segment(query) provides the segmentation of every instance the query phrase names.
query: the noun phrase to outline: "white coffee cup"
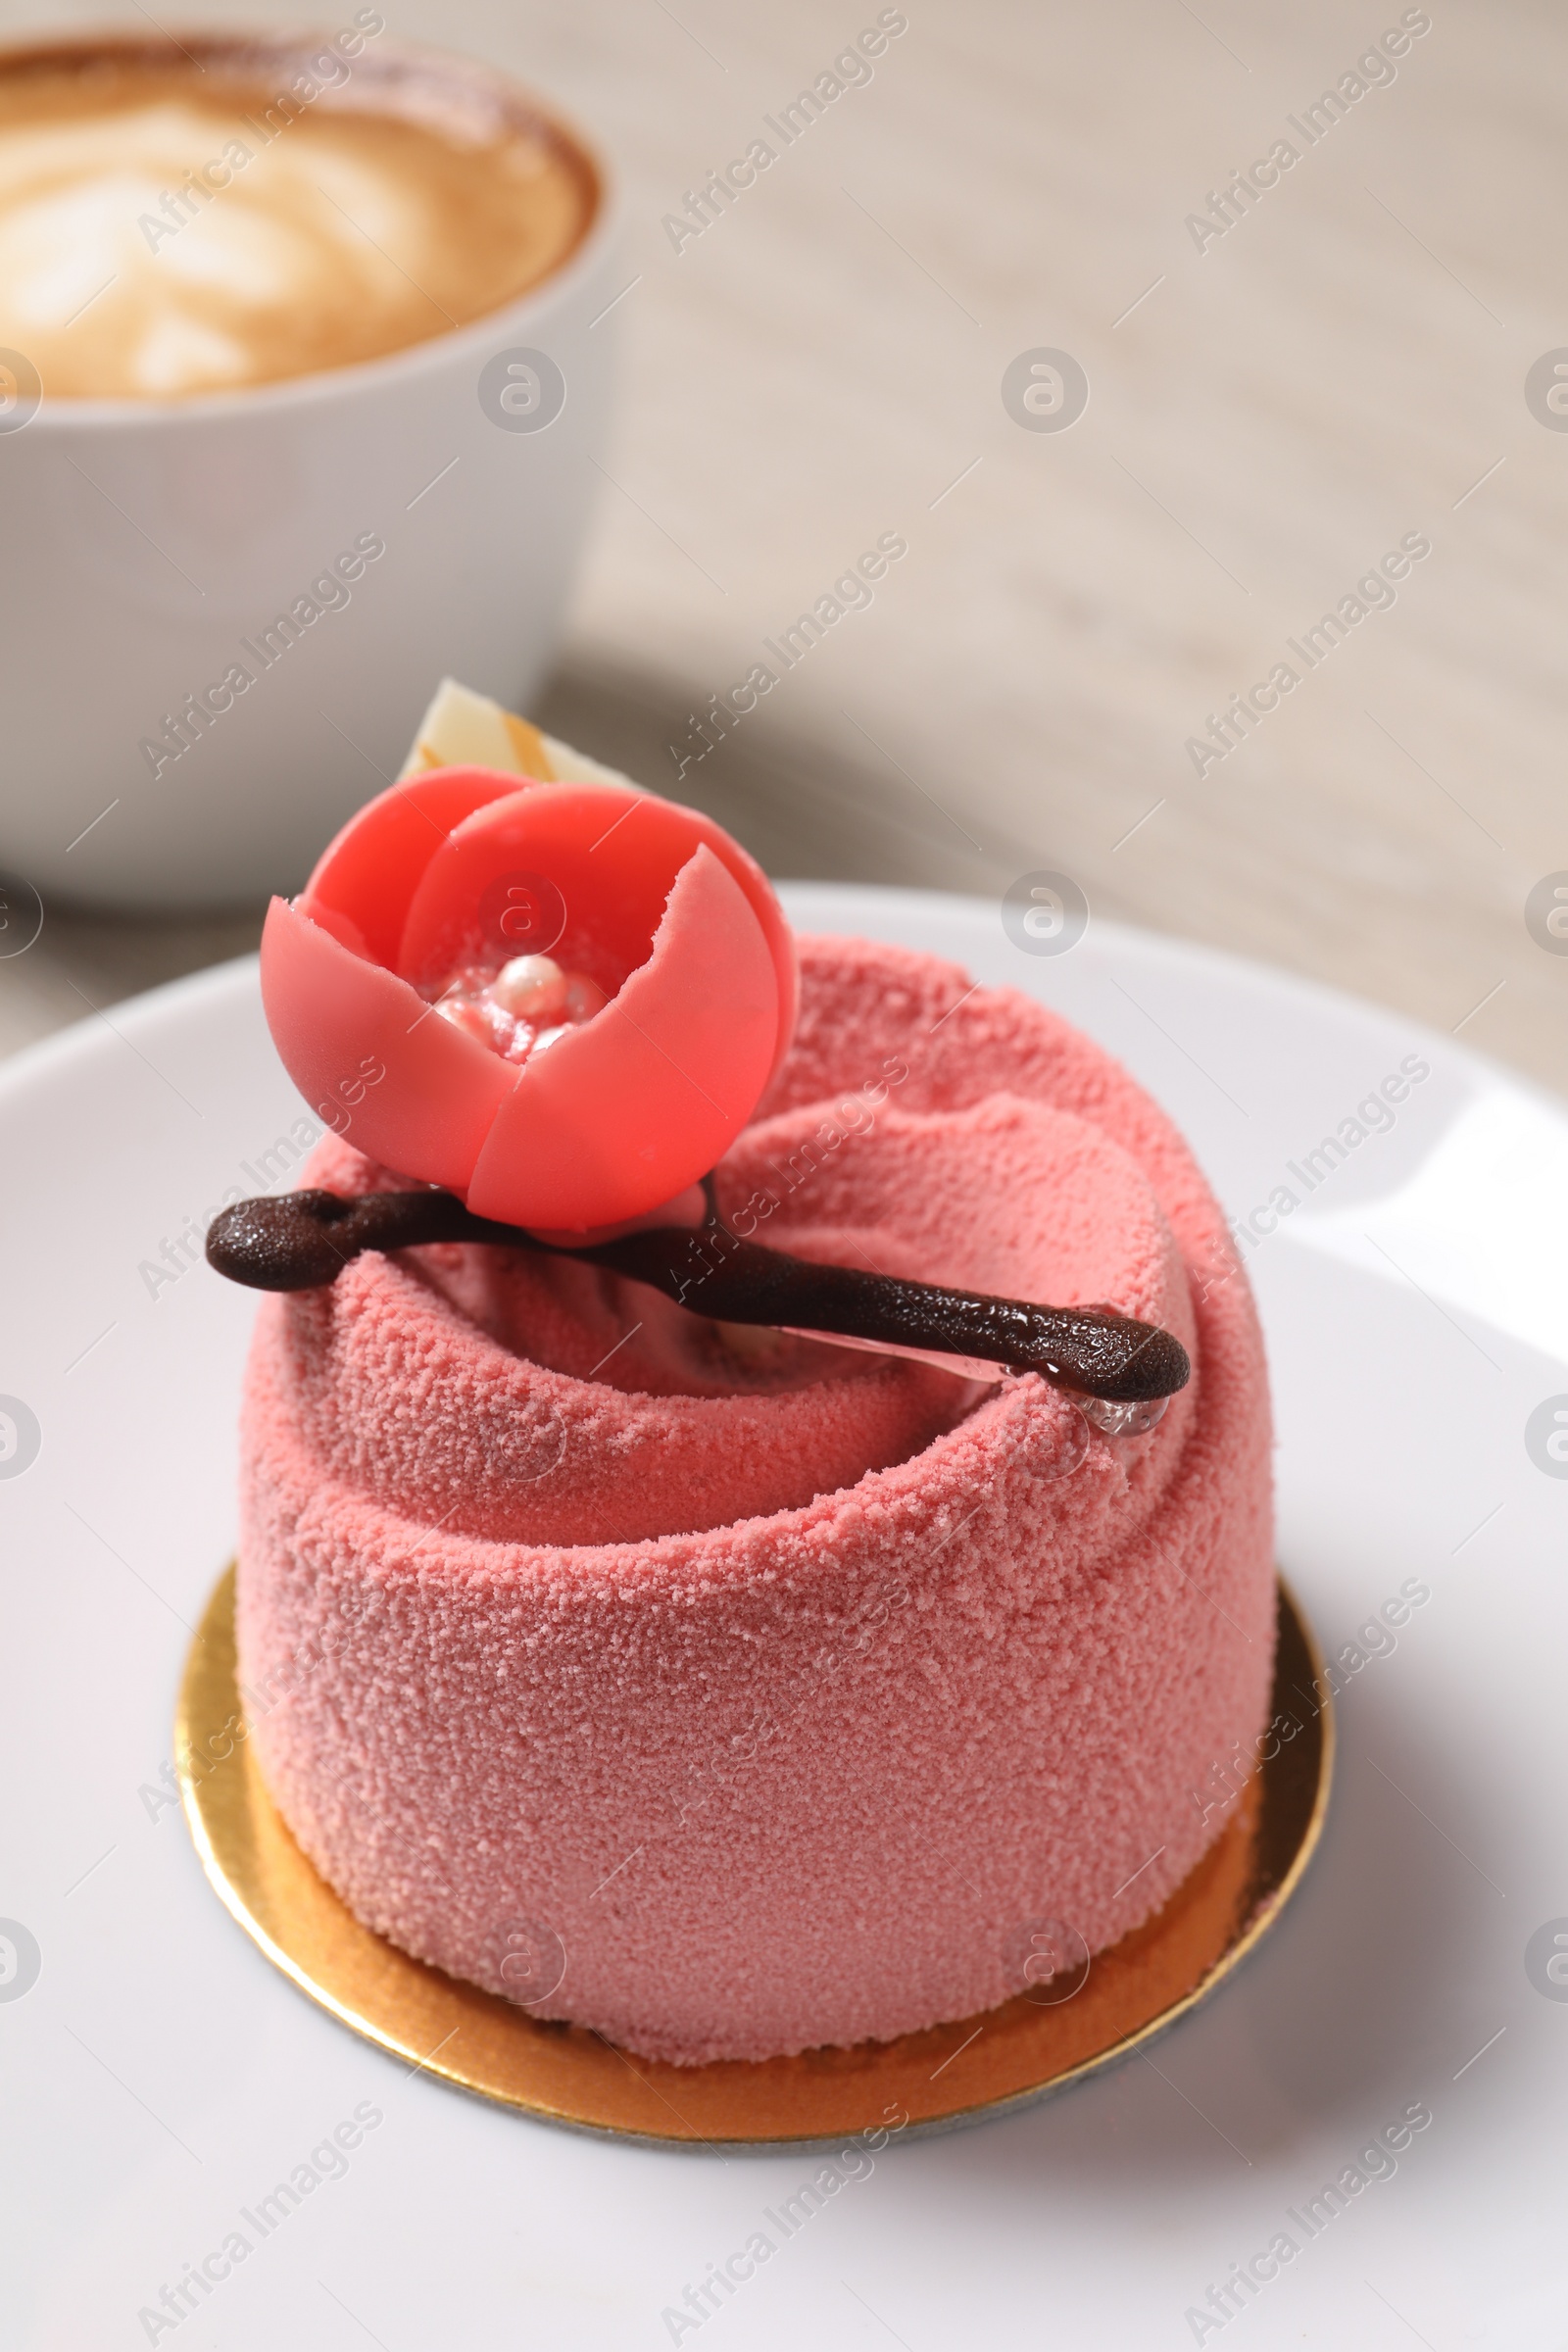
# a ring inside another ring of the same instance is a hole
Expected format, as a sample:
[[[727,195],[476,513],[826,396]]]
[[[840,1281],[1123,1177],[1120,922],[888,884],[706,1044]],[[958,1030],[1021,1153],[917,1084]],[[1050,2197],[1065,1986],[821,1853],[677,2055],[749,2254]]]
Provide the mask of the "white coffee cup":
[[[624,275],[617,200],[602,155],[552,107],[545,110],[598,172],[600,200],[585,238],[563,266],[512,304],[476,321],[359,366],[181,401],[36,398],[25,368],[0,356],[0,870],[51,897],[128,908],[220,904],[297,890],[332,831],[392,777],[435,681],[450,670],[514,709],[527,707],[557,639],[600,472]],[[319,609],[291,635],[274,624],[304,600]]]

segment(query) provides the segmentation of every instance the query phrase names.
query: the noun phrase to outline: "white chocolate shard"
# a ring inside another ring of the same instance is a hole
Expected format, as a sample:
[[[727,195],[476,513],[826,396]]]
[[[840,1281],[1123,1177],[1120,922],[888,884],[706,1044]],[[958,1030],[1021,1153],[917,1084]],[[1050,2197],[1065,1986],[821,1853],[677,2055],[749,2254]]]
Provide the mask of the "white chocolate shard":
[[[421,721],[398,780],[402,781],[435,766],[473,765],[543,779],[615,784],[635,790],[644,789],[625,776],[541,731],[493,701],[448,677],[443,678]]]

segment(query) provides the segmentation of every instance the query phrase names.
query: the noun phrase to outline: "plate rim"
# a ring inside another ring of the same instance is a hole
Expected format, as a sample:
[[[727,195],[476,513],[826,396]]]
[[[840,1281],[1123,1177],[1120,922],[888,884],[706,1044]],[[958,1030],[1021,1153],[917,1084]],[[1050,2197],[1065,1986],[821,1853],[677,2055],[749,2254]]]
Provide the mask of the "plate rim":
[[[1089,933],[1113,953],[1136,953],[1197,969],[1227,985],[1269,989],[1310,1011],[1400,1024],[1420,1045],[1438,1049],[1450,1064],[1488,1082],[1512,1087],[1568,1125],[1568,1100],[1529,1072],[1460,1041],[1421,1017],[1328,982],[1225,947],[1092,914]],[[999,901],[931,887],[802,877],[771,877],[787,904],[791,893],[826,892],[850,905],[867,898],[900,905],[915,917],[923,910],[955,910],[983,921],[995,916]],[[187,998],[215,997],[259,967],[259,952],[250,950],[110,1002],[118,1021],[150,1022]],[[106,1011],[96,1007],[0,1058],[0,1114],[10,1093],[97,1041]]]

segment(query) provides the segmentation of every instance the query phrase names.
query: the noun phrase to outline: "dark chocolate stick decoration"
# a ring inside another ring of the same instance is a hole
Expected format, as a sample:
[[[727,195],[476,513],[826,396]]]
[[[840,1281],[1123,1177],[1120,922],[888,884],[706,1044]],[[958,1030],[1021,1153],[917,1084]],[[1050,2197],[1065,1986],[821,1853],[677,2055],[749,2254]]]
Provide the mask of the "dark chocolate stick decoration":
[[[701,1229],[658,1227],[583,1249],[544,1242],[520,1228],[476,1217],[452,1193],[431,1189],[342,1198],[320,1189],[254,1199],[226,1207],[210,1226],[206,1255],[216,1270],[237,1283],[262,1290],[296,1291],[329,1285],[344,1265],[364,1250],[387,1251],[435,1243],[479,1243],[577,1257],[637,1280],[712,1319],[842,1337],[876,1347],[946,1354],[1039,1374],[1055,1385],[1087,1396],[1129,1405],[1168,1397],[1191,1377],[1188,1355],[1173,1334],[1106,1307],[1054,1308],[795,1258],[733,1234],[714,1216]]]

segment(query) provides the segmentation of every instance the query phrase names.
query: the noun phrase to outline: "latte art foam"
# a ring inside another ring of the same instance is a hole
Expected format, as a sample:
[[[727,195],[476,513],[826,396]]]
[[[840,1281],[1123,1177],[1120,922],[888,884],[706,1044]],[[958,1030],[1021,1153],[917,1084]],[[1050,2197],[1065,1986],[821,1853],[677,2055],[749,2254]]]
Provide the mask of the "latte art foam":
[[[596,200],[590,167],[551,125],[460,79],[451,89],[408,70],[318,51],[313,74],[299,56],[218,45],[189,66],[135,46],[0,59],[0,346],[23,352],[38,371],[46,398],[127,397],[157,400],[253,385],[366,361],[448,331],[513,301],[566,258],[583,235]]]

